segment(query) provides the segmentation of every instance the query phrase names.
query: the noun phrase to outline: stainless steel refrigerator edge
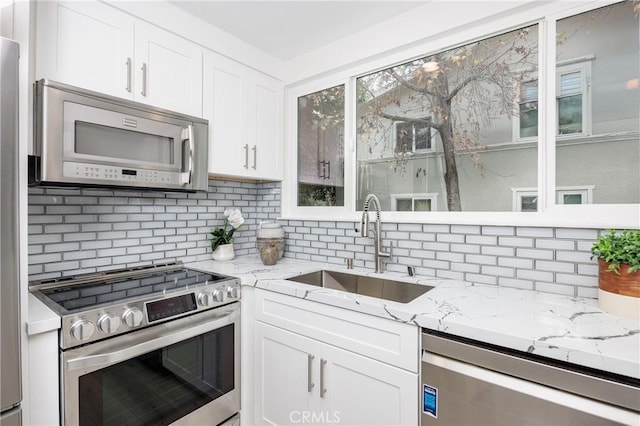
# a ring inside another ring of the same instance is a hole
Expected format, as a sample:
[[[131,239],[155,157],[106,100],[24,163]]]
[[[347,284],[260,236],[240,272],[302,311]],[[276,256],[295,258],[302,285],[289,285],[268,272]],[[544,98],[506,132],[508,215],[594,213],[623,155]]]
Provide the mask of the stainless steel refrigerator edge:
[[[21,381],[20,316],[19,259],[18,198],[18,71],[19,45],[11,40],[0,38],[0,218],[0,376],[0,399],[1,403],[0,424],[4,426],[20,425],[22,415],[20,405],[22,398]]]

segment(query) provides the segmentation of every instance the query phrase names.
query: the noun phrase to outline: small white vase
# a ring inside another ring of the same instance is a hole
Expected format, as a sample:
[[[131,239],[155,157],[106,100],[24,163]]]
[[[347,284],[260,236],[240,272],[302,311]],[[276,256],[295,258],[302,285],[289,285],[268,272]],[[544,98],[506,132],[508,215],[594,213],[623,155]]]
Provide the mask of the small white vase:
[[[234,259],[235,255],[233,243],[229,243],[231,244],[226,244],[220,245],[213,251],[212,256],[213,259],[219,261],[225,261]]]

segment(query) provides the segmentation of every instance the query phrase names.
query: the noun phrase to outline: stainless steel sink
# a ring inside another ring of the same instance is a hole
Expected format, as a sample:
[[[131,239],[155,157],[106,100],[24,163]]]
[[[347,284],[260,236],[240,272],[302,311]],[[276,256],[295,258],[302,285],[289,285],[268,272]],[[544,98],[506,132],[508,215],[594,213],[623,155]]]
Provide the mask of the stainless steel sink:
[[[321,287],[345,291],[348,292],[403,303],[408,303],[421,295],[434,288],[429,286],[355,274],[350,274],[332,271],[322,270],[317,271],[289,278],[288,280]]]

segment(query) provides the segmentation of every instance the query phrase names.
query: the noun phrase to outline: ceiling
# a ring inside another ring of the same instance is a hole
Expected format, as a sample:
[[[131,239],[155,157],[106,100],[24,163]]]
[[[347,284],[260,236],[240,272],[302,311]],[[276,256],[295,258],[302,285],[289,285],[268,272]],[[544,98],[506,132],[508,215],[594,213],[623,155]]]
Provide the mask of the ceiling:
[[[239,0],[231,1],[203,0],[199,1],[185,0],[172,0],[172,4],[200,18],[279,59],[286,60],[358,32],[370,26],[425,4],[427,0],[419,1],[319,1],[307,0],[285,1],[251,1]]]

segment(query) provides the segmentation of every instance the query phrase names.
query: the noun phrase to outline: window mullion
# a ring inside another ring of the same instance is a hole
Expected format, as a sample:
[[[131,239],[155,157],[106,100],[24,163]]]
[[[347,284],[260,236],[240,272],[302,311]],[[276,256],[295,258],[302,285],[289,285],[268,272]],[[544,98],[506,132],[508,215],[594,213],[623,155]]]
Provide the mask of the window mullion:
[[[539,211],[547,210],[556,204],[555,188],[556,184],[555,168],[556,154],[557,107],[556,90],[557,81],[556,74],[556,22],[552,19],[545,19],[540,23],[539,40],[539,61],[540,67],[539,84],[538,161],[538,171]]]

